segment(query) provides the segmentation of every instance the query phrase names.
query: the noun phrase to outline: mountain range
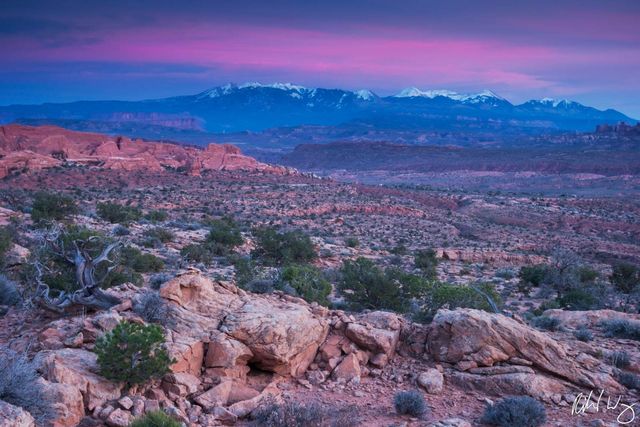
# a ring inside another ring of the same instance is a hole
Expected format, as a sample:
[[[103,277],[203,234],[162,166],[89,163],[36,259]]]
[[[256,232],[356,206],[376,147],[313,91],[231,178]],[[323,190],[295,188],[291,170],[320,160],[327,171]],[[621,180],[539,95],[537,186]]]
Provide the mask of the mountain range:
[[[416,88],[407,88],[395,95],[382,97],[369,90],[352,91],[337,89],[312,88],[286,83],[265,84],[247,83],[239,85],[228,84],[193,95],[138,101],[84,101],[35,105],[13,105],[0,107],[0,123],[57,124],[80,130],[93,130],[144,137],[169,139],[184,134],[190,142],[201,143],[199,136],[210,140],[210,134],[220,134],[244,132],[259,132],[267,129],[302,126],[357,126],[372,129],[397,130],[505,132],[529,134],[563,131],[590,131],[600,124],[613,124],[623,121],[635,124],[635,120],[614,109],[600,110],[572,101],[551,99],[533,100],[517,105],[488,90],[473,94],[463,94],[447,90],[423,90]]]

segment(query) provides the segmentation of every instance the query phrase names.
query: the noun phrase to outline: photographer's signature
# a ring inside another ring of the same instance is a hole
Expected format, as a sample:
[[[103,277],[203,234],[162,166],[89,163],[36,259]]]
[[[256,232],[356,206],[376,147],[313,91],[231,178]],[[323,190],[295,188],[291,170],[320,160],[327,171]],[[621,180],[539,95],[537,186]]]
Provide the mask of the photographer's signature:
[[[572,415],[581,415],[587,413],[598,413],[602,411],[615,410],[619,411],[616,421],[622,425],[626,425],[635,421],[636,415],[637,402],[630,404],[621,401],[621,396],[616,397],[606,396],[603,389],[598,392],[591,391],[587,394],[580,393],[574,400],[572,407]]]

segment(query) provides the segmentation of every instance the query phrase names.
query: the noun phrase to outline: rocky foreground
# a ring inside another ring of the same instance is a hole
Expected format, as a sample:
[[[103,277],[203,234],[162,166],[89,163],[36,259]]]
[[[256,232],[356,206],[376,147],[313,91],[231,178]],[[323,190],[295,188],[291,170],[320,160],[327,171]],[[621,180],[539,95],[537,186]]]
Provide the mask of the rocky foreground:
[[[427,422],[404,418],[405,425],[474,426],[483,405],[503,395],[530,395],[546,403],[553,425],[587,425],[600,418],[615,420],[617,414],[594,413],[571,417],[571,407],[579,393],[602,389],[629,402],[638,399],[617,382],[612,367],[596,357],[603,347],[557,338],[532,328],[518,318],[470,309],[440,310],[431,325],[414,324],[393,313],[377,311],[353,315],[280,293],[265,295],[251,294],[227,282],[215,282],[191,268],[163,285],[159,294],[169,309],[163,322],[169,352],[175,360],[170,373],[150,385],[130,389],[99,376],[93,348],[97,337],[114,328],[122,320],[144,323],[132,308],[146,291],[127,284],[110,290],[125,301],[109,311],[51,320],[34,311],[12,311],[0,320],[0,338],[14,349],[31,352],[47,390],[55,396],[55,416],[50,425],[60,427],[103,425],[125,427],[137,416],[160,408],[191,426],[241,425],[265,401],[318,399],[337,408],[357,406],[362,425],[390,425],[398,420],[388,409],[394,391],[421,387],[433,411]],[[571,312],[551,310],[546,315],[559,318],[570,328],[604,317],[639,317],[611,312]],[[0,401],[0,427],[35,426],[34,418],[22,409]],[[640,367],[637,350],[632,363]]]
[[[288,173],[286,168],[260,163],[251,157],[243,155],[237,147],[227,144],[210,144],[204,149],[160,142],[154,142],[90,133],[76,132],[53,126],[41,126],[37,127],[17,125],[0,126],[0,179],[12,175],[56,167],[74,165],[99,167],[105,169],[131,171],[157,172],[167,170],[183,171],[188,174],[198,176],[204,171],[215,170],[238,171],[255,171],[279,174]]]

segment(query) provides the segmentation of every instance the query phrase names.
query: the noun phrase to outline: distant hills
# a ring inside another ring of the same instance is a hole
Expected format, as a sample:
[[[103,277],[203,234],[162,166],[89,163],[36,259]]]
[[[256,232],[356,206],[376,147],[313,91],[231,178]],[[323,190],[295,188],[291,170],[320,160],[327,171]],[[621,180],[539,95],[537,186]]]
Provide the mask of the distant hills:
[[[16,105],[0,107],[0,123],[57,124],[74,129],[116,133],[155,139],[177,139],[200,144],[212,138],[212,134],[253,133],[275,128],[310,126],[376,129],[386,131],[412,131],[463,132],[535,134],[562,131],[591,131],[598,125],[637,121],[613,109],[600,110],[571,101],[546,99],[529,101],[517,106],[489,90],[473,94],[462,94],[447,90],[423,90],[416,88],[406,88],[396,95],[381,97],[369,90],[351,91],[338,89],[308,88],[287,83],[264,84],[247,83],[240,85],[228,84],[193,95],[141,101],[83,101],[67,103],[32,105]]]

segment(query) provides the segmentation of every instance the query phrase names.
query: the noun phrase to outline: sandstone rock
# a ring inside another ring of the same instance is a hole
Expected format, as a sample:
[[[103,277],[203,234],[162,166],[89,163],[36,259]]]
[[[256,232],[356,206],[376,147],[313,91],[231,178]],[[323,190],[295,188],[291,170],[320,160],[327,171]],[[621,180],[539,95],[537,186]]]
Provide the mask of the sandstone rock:
[[[301,305],[290,303],[280,303],[253,298],[247,301],[241,308],[230,313],[226,316],[220,330],[228,334],[246,345],[254,355],[253,360],[257,367],[280,374],[289,374],[295,377],[302,375],[313,360],[318,348],[325,338],[329,328],[327,320],[315,316],[306,305]]]
[[[379,353],[383,353],[389,358],[394,354],[397,346],[400,335],[399,329],[397,330],[382,329],[358,323],[349,323],[345,330],[345,336],[347,337],[359,346],[368,350],[375,354]]]
[[[545,401],[550,401],[553,395],[558,394],[566,393],[568,389],[567,385],[553,378],[541,374],[527,373],[513,373],[490,375],[482,375],[453,371],[447,374],[448,380],[453,384],[465,390],[476,391],[494,396],[515,395],[527,395]]]
[[[232,368],[238,365],[246,365],[253,355],[249,347],[238,341],[227,336],[226,334],[218,333],[213,336],[207,347],[205,362],[205,366],[209,368]]]
[[[418,384],[428,393],[433,394],[439,394],[442,392],[444,383],[444,378],[442,374],[436,369],[430,369],[424,372],[423,372],[418,375],[417,380]]]
[[[216,419],[224,424],[233,425],[237,422],[238,418],[234,413],[230,411],[225,408],[219,406],[214,408],[213,409],[212,414]]]
[[[227,401],[227,405],[231,405],[238,402],[251,399],[259,395],[261,393],[255,389],[248,386],[241,382],[236,382],[234,381],[232,385],[230,393]]]
[[[458,418],[452,418],[448,419],[442,420],[436,423],[429,425],[429,427],[472,427],[471,423],[462,419]]]
[[[437,361],[455,364],[462,371],[478,366],[492,366],[500,362],[506,362],[514,356],[530,361],[533,367],[539,370],[552,373],[573,383],[587,387],[620,391],[621,387],[612,377],[610,368],[601,364],[599,370],[587,369],[576,360],[569,356],[564,346],[546,334],[532,328],[525,324],[504,316],[471,309],[460,309],[453,311],[440,309],[432,323],[428,334],[427,351]]]
[[[332,377],[336,380],[342,379],[348,382],[355,378],[360,378],[361,372],[360,365],[357,358],[355,354],[351,354],[346,356],[345,356],[338,366],[334,369],[332,373]]]
[[[133,401],[130,397],[126,396],[125,396],[118,400],[118,404],[124,409],[126,410],[130,410],[133,406]]]
[[[222,382],[203,393],[195,397],[194,401],[203,407],[205,410],[210,409],[216,406],[226,406],[230,395],[233,384],[232,381],[222,381]]]
[[[19,407],[0,400],[0,427],[35,427],[35,421],[29,412]]]
[[[39,353],[37,357],[41,359],[41,370],[44,378],[51,382],[66,384],[70,385],[80,391],[86,408],[90,411],[108,401],[117,399],[121,397],[122,384],[114,383],[97,374],[98,369],[95,354],[86,350],[66,348],[52,351]]]
[[[48,427],[75,427],[82,419],[85,415],[85,411],[83,397],[79,389],[72,385],[59,383],[52,383],[41,378],[39,380],[43,384],[45,391],[52,401],[52,410],[53,416]]]
[[[131,414],[119,408],[112,411],[105,421],[108,427],[128,427],[132,420]]]
[[[272,383],[265,388],[259,395],[251,399],[239,402],[229,406],[228,410],[239,418],[245,417],[255,410],[259,405],[268,400],[272,400],[279,396],[281,392],[276,385]]]
[[[173,373],[165,376],[163,380],[163,387],[164,391],[171,395],[184,397],[197,392],[201,383],[200,378],[188,373]]]

